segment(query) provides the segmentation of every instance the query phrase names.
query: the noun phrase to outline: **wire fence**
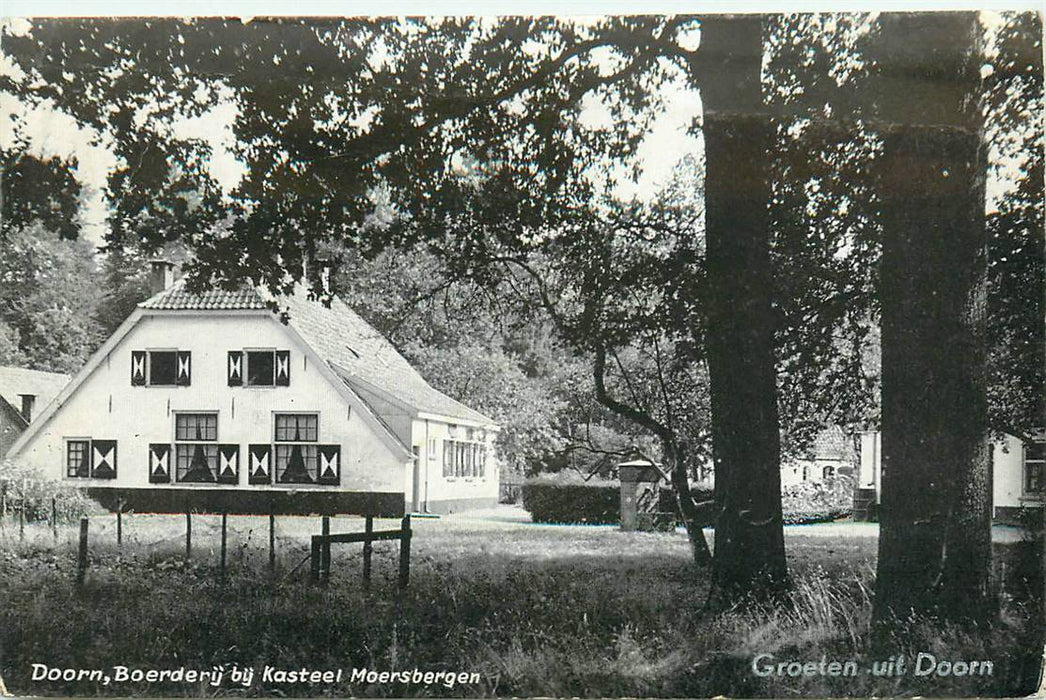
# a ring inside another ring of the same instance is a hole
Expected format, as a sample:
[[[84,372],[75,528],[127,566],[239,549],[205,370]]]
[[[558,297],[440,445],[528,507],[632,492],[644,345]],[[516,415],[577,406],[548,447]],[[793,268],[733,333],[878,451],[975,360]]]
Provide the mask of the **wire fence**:
[[[120,517],[109,512],[89,516],[88,554],[91,565],[101,565],[133,558],[156,564],[173,559],[187,560],[196,565],[221,567],[222,515],[196,514],[191,515],[191,546],[187,546],[185,514],[166,515],[123,513]],[[226,532],[226,565],[230,571],[266,571],[282,580],[307,577],[309,568],[304,566],[311,558],[311,538],[321,532],[321,516],[283,516],[275,518],[271,551],[268,516],[228,516]],[[0,550],[26,557],[43,554],[76,559],[79,547],[79,524],[44,521],[26,522],[16,505],[0,517]],[[330,560],[340,567],[359,567],[363,558],[363,545],[333,549]],[[395,569],[398,549],[396,542],[375,542],[372,546],[373,557],[385,568]],[[332,532],[343,533],[364,532],[364,517],[332,517]],[[400,522],[390,518],[389,524]]]

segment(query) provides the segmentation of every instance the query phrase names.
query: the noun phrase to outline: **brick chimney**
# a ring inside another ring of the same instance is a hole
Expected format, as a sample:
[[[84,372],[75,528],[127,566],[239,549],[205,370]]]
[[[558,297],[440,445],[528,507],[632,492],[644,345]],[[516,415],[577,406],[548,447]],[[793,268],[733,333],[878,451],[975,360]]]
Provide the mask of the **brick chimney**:
[[[151,295],[158,294],[171,286],[174,281],[174,263],[161,257],[150,260],[151,269],[149,283],[149,290]]]
[[[35,405],[36,395],[32,394],[19,394],[21,401],[21,415],[27,423],[31,422]]]

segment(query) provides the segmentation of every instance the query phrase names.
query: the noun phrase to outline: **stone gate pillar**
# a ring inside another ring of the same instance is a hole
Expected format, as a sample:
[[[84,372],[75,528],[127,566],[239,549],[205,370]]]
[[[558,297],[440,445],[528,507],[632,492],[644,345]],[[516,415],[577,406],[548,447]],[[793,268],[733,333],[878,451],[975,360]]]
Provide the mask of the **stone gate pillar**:
[[[653,529],[651,517],[640,517],[641,511],[644,513],[656,511],[659,483],[661,479],[661,474],[652,463],[646,460],[638,460],[619,464],[618,468],[621,485],[620,490],[620,528],[625,531]]]

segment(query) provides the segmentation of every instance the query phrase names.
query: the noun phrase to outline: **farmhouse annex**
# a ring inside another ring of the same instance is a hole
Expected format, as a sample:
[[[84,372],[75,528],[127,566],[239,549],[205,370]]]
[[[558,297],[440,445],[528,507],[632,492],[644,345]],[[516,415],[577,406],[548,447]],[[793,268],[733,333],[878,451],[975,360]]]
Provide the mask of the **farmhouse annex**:
[[[499,470],[493,447],[499,427],[489,418],[434,389],[387,340],[336,297],[328,308],[299,287],[294,294],[274,300],[283,314],[276,314],[259,290],[189,292],[183,280],[172,283],[173,265],[155,260],[153,275],[158,292],[141,304],[19,438],[8,454],[50,477],[81,486],[109,507],[132,508],[141,512],[342,513],[397,515],[407,511],[446,512],[497,503]]]
[[[998,523],[1010,523],[1019,522],[1022,512],[1039,510],[1046,506],[1046,434],[1038,433],[1026,442],[1012,435],[1004,434],[992,443],[992,519]],[[880,432],[871,431],[860,434],[860,476],[858,488],[874,492],[874,499],[878,504],[881,493],[882,457],[882,440]]]

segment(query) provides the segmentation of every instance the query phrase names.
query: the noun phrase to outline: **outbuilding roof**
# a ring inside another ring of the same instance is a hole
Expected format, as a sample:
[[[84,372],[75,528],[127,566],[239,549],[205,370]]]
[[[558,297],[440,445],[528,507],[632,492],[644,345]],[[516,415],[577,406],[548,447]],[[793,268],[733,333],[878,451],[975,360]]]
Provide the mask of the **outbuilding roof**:
[[[16,408],[21,405],[20,394],[30,394],[36,397],[35,404],[38,410],[49,404],[52,400],[70,380],[70,376],[66,374],[42,371],[15,367],[0,366],[0,395],[12,406]]]
[[[276,298],[276,305],[287,314],[289,324],[344,382],[357,391],[377,392],[408,406],[416,413],[426,413],[493,426],[494,421],[432,387],[383,335],[365,321],[338,297],[334,297],[329,307],[311,297],[300,284],[293,294]],[[209,291],[199,294],[188,292],[183,279],[138,306],[147,310],[257,310],[271,308],[264,296],[249,286],[236,291]]]

